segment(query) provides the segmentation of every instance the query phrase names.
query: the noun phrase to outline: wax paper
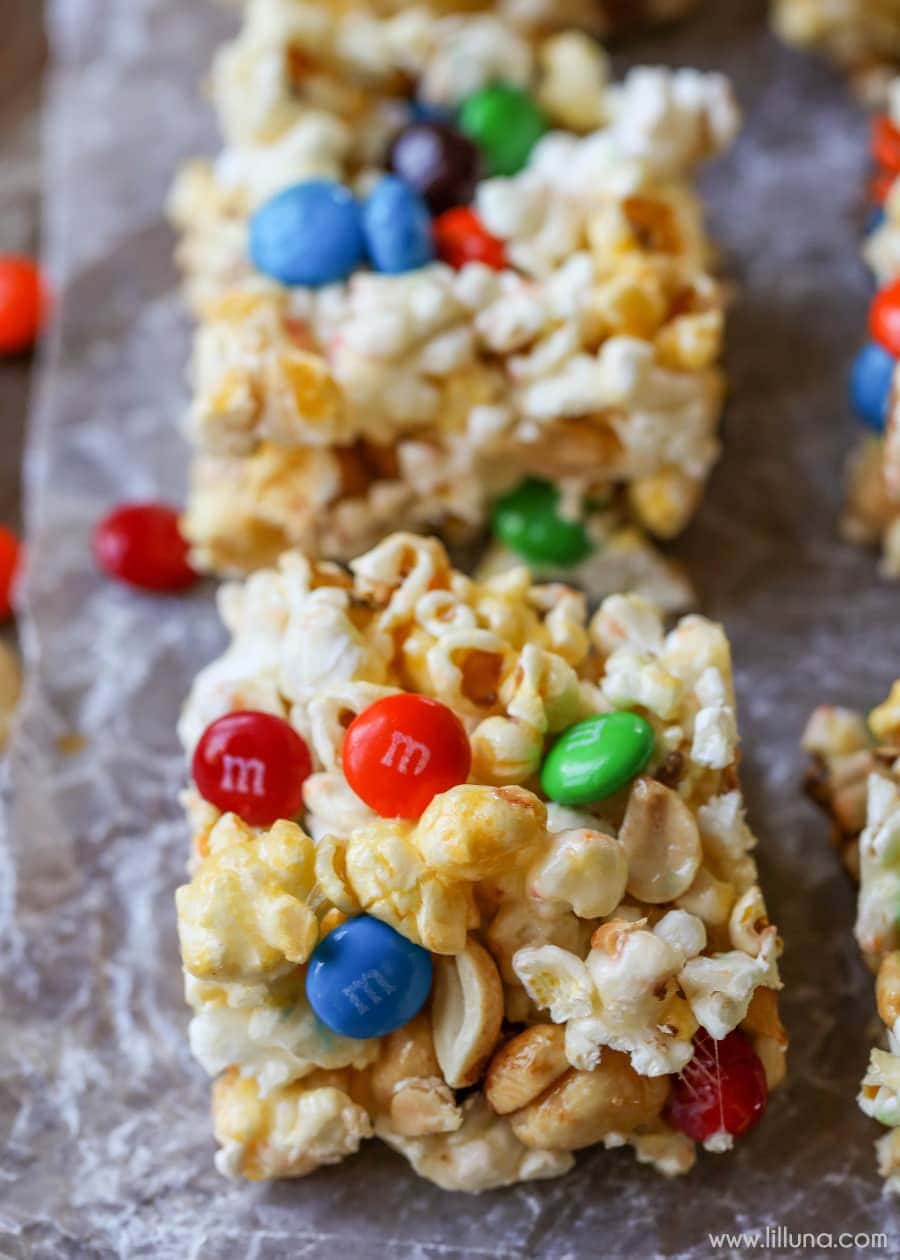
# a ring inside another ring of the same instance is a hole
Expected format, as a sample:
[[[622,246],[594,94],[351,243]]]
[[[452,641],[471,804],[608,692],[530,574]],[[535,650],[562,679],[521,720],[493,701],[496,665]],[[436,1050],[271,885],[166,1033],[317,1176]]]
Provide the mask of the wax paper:
[[[889,1251],[900,1252],[898,1213],[882,1195],[871,1145],[878,1129],[854,1105],[873,1016],[872,984],[852,943],[853,892],[828,844],[825,825],[800,794],[800,734],[809,711],[825,698],[865,707],[879,698],[900,667],[900,591],[877,580],[874,557],[836,541],[841,461],[855,434],[843,393],[847,362],[862,333],[869,282],[857,258],[866,121],[835,71],[780,48],[766,32],[763,3],[714,0],[679,31],[633,43],[618,58],[724,68],[733,76],[748,118],[741,143],[705,177],[713,228],[735,287],[728,351],[732,390],[722,459],[698,520],[678,549],[694,573],[704,610],[725,622],[735,650],[745,752],[745,780],[771,907],[786,936],[784,1010],[792,1041],[789,1084],[773,1096],[766,1120],[730,1157],[704,1156],[688,1179],[667,1183],[624,1151],[584,1153],[568,1178],[470,1198],[446,1194],[413,1177],[402,1160],[373,1141],[353,1160],[298,1182],[259,1187],[225,1182],[213,1169],[207,1082],[188,1054],[171,893],[182,877],[188,842],[177,799],[185,773],[173,726],[191,676],[222,644],[209,583],[185,599],[143,598],[96,575],[90,556],[90,529],[103,508],[121,499],[183,495],[186,452],[178,433],[188,339],[160,205],[178,160],[215,145],[214,122],[197,89],[211,52],[236,17],[197,0],[56,0],[49,12],[55,59],[46,112],[46,258],[58,293],[57,322],[43,360],[28,455],[29,571],[22,618],[31,682],[7,768],[0,877],[0,1255],[4,1257],[258,1260],[347,1254],[407,1258],[474,1256],[709,1256],[711,1231],[889,1231]]]

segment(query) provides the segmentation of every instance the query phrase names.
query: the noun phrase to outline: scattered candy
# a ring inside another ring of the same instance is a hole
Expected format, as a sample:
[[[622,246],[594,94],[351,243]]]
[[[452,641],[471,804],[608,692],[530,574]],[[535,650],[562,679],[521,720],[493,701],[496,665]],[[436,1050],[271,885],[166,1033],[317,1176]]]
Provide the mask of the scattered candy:
[[[139,589],[157,592],[171,592],[183,590],[194,583],[198,576],[189,563],[189,548],[180,531],[178,511],[168,505],[157,503],[129,503],[115,508],[96,525],[93,537],[93,549],[98,564],[105,573]]]
[[[492,515],[492,525],[495,536],[529,563],[573,565],[587,557],[594,549],[582,521],[566,519],[559,514],[559,490],[549,482],[538,478],[529,478],[495,502]]]
[[[12,616],[14,591],[21,564],[22,548],[18,537],[8,528],[0,526],[0,620],[6,620]]]
[[[465,728],[451,709],[437,701],[415,694],[397,694],[378,701],[357,715],[345,733],[342,752],[344,772],[352,791],[382,817],[418,818],[435,796],[467,780],[471,764],[471,751]]]
[[[487,232],[476,213],[468,207],[457,207],[441,214],[433,221],[433,236],[438,256],[453,268],[459,269],[469,263],[481,263],[496,270],[503,270],[507,265],[505,247],[502,241]]]
[[[878,115],[872,120],[870,146],[872,155],[877,164],[884,170],[900,174],[900,131],[887,115]]]
[[[850,396],[852,405],[859,419],[866,425],[877,432],[883,432],[886,427],[894,374],[897,364],[896,359],[880,345],[874,342],[867,342],[854,359],[850,375]]]
[[[529,93],[519,88],[507,85],[493,85],[480,90],[466,99],[461,105],[458,118],[460,127],[482,150],[490,175],[510,176],[518,173],[526,163],[534,146],[548,128],[548,122],[543,112]]]
[[[896,358],[900,357],[900,280],[896,280],[878,291],[872,302],[869,313],[869,330],[873,339]]]
[[[552,747],[542,766],[540,780],[544,794],[561,805],[579,806],[605,799],[625,786],[645,768],[653,751],[654,735],[652,726],[640,715],[627,711],[619,711],[588,718],[568,728]]]
[[[397,274],[417,269],[432,261],[435,256],[430,213],[425,202],[418,192],[403,180],[394,176],[388,176],[380,181],[371,194],[363,208],[363,228],[369,256],[375,268],[382,273]]]
[[[471,141],[453,126],[437,121],[419,121],[411,124],[402,130],[394,141],[389,154],[389,165],[392,171],[420,193],[433,213],[439,213],[455,206],[464,205],[471,201],[479,175],[481,163],[479,150]]]
[[[306,743],[286,721],[274,715],[259,711],[237,711],[219,718],[205,730],[196,747],[192,762],[192,775],[200,795],[223,812],[235,813],[251,826],[267,827],[280,819],[291,819],[299,813],[303,802],[303,784],[312,771],[312,762]]]
[[[721,1132],[739,1137],[759,1122],[766,1109],[768,1094],[765,1071],[748,1038],[737,1028],[718,1043],[702,1028],[694,1037],[694,1056],[674,1083],[667,1106],[667,1116],[672,1125],[695,1141],[702,1142]]]
[[[316,947],[309,961],[306,979],[307,997],[314,1012],[327,1027],[344,1036],[361,1039],[383,1036],[405,1025],[421,1010],[429,995],[432,981],[432,962],[429,952],[408,940],[388,925],[367,914],[349,919],[331,931]]]
[[[317,287],[345,280],[365,258],[365,245],[360,207],[348,189],[333,181],[322,179],[310,179],[287,188],[263,205],[251,218],[249,234],[249,248],[251,259],[258,270],[286,285]]]
[[[32,348],[41,330],[45,308],[45,290],[39,269],[33,260],[22,256],[7,255],[0,257],[0,354],[7,355],[21,354]]]

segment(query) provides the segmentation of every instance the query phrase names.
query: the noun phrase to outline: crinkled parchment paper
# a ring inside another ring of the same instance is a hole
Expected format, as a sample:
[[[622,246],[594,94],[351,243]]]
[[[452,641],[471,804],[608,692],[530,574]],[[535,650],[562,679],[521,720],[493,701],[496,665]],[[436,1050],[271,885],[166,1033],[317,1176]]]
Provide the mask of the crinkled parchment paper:
[[[196,82],[231,18],[199,0],[56,0],[51,17],[57,62],[48,104],[46,174],[48,261],[62,295],[57,329],[45,357],[29,452],[30,566],[25,627],[32,681],[9,766],[8,825],[0,852],[0,1256],[254,1259],[353,1253],[360,1256],[707,1256],[707,1231],[739,1229],[890,1231],[898,1254],[898,1211],[882,1199],[871,1146],[876,1130],[853,1102],[868,1047],[872,987],[852,944],[853,894],[827,844],[824,825],[800,796],[798,738],[808,711],[823,698],[868,706],[880,696],[900,665],[900,591],[877,582],[873,559],[835,541],[841,457],[854,436],[842,390],[846,364],[863,326],[868,283],[856,256],[866,127],[841,82],[827,68],[778,48],[765,33],[761,2],[713,0],[691,25],[628,50],[626,57],[722,67],[734,76],[749,119],[743,141],[707,178],[716,234],[739,290],[729,338],[733,396],[726,425],[726,452],[699,520],[680,549],[696,574],[706,610],[726,621],[738,665],[748,788],[770,899],[787,939],[785,1010],[793,1041],[790,1084],[774,1097],[767,1120],[731,1158],[704,1158],[688,1180],[667,1184],[622,1152],[585,1154],[569,1178],[473,1199],[447,1195],[414,1178],[401,1160],[373,1142],[350,1164],[269,1188],[230,1185],[213,1172],[206,1083],[187,1053],[171,894],[183,871],[187,842],[176,799],[183,772],[173,724],[189,680],[220,643],[210,586],[181,601],[141,598],[97,578],[89,560],[88,533],[101,508],[123,497],[182,494],[186,451],[176,434],[187,342],[159,206],[177,160],[214,143],[212,120],[196,96]]]

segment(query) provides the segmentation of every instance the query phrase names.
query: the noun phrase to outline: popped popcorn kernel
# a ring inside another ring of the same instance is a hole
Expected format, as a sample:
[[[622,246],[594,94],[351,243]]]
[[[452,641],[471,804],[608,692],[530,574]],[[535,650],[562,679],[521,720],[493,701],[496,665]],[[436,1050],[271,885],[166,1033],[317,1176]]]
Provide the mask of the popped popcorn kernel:
[[[317,939],[317,920],[307,901],[313,883],[314,851],[311,839],[294,823],[279,820],[268,832],[255,833],[234,815],[224,815],[210,832],[207,843],[208,853],[200,862],[190,883],[179,888],[176,895],[181,946],[186,970],[198,978],[250,982],[273,978],[307,959]]]

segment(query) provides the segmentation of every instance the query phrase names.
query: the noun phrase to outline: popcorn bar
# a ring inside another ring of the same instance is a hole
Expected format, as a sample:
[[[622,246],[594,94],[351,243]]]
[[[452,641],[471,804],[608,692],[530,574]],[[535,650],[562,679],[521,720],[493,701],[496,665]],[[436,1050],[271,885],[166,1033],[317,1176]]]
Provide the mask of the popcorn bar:
[[[636,595],[608,597],[589,621],[583,595],[561,584],[535,585],[522,566],[476,581],[454,570],[437,540],[398,532],[344,568],[294,552],[219,594],[231,646],[196,679],[179,727],[194,779],[185,799],[193,834],[189,882],[177,891],[177,910],[194,1055],[212,1078],[219,1171],[248,1179],[298,1177],[345,1158],[374,1135],[405,1156],[417,1173],[446,1189],[476,1191],[566,1173],[580,1148],[626,1146],[666,1176],[687,1172],[699,1146],[723,1153],[757,1124],[784,1072],[786,1039],[777,1010],[779,938],[764,909],[737,773],[738,749],[728,643],[720,627],[699,616],[685,617],[667,634],[655,606]]]
[[[885,74],[900,63],[900,3],[896,0],[773,0],[773,20],[776,32],[789,42],[819,49],[853,72],[862,87],[878,91]]]
[[[191,369],[192,488],[183,526],[198,568],[237,575],[273,562],[286,546],[325,558],[348,559],[398,527],[438,532],[453,545],[479,540],[493,521],[496,542],[487,571],[525,560],[543,575],[561,575],[599,594],[634,586],[672,607],[687,599],[686,581],[651,545],[677,535],[692,517],[717,454],[723,379],[719,368],[724,300],[691,178],[697,165],[730,143],[739,121],[729,86],[721,75],[639,68],[614,85],[601,47],[585,35],[480,13],[450,14],[420,6],[384,16],[372,8],[311,6],[295,0],[256,0],[247,7],[241,32],[217,57],[211,83],[226,143],[215,163],[191,162],[177,180],[170,203],[189,300],[199,320]]]
[[[870,191],[874,209],[862,253],[880,285],[870,307],[867,339],[854,360],[850,381],[851,400],[856,417],[869,432],[852,454],[848,465],[846,503],[841,530],[851,541],[877,546],[881,552],[881,572],[888,578],[900,577],[900,454],[895,384],[897,362],[900,355],[900,151],[900,79],[896,79],[889,90],[887,111],[872,118],[870,151],[875,166]]]
[[[866,716],[852,711],[824,704],[812,715],[804,737],[804,747],[816,760],[808,779],[808,791],[831,819],[833,836],[846,866],[860,884],[855,936],[866,961],[876,974],[877,1009],[887,1031],[884,1048],[874,1048],[857,1098],[861,1109],[889,1130],[876,1144],[879,1167],[889,1191],[900,1194],[900,923],[897,912],[900,884],[900,682],[895,682],[887,699]]]

